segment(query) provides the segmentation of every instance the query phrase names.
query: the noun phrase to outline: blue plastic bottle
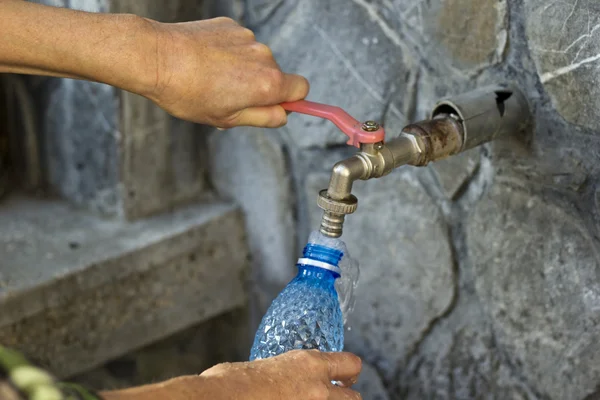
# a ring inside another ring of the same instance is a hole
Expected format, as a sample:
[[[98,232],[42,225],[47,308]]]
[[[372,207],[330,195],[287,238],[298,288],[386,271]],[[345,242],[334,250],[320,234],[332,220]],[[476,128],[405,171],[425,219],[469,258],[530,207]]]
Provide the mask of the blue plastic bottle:
[[[335,281],[341,274],[339,263],[344,254],[341,250],[319,244],[309,242],[304,249],[303,257],[297,261],[298,274],[286,287],[272,303],[259,326],[251,352],[250,360],[269,358],[296,349],[316,349],[329,352],[342,351],[344,342],[344,322],[339,300],[335,287]]]

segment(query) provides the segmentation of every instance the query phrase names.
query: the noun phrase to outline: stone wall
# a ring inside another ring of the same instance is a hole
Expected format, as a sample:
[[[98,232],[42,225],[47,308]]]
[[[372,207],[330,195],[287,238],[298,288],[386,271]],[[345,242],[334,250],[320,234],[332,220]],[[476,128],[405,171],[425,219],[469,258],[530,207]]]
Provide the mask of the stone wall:
[[[72,203],[102,214],[122,216],[129,220],[134,220],[170,210],[182,204],[191,202],[207,192],[205,157],[202,153],[206,147],[204,127],[176,119],[145,98],[102,84],[84,81],[35,77],[29,80],[29,88],[39,114],[38,118],[43,185],[46,190],[68,200]],[[114,12],[133,13],[167,22],[176,22],[201,19],[205,5],[200,1],[141,2],[133,0],[34,0],[49,5],[94,12]]]
[[[90,371],[70,378],[69,382],[76,382],[95,390],[113,390],[162,381],[178,376],[189,375],[195,375],[221,362],[243,360],[247,359],[251,341],[247,331],[239,328],[247,322],[248,315],[246,308],[231,311],[213,318],[198,325],[185,329],[178,333],[120,357]]]
[[[344,239],[361,264],[361,282],[357,292],[356,309],[350,318],[346,346],[366,360],[366,377],[360,384],[365,399],[600,399],[600,341],[597,327],[600,320],[600,261],[598,250],[599,99],[600,4],[593,0],[456,0],[434,1],[398,0],[246,0],[245,23],[272,49],[283,70],[304,75],[311,81],[310,100],[339,105],[358,118],[383,121],[390,135],[399,132],[404,123],[424,118],[439,97],[460,93],[485,84],[509,80],[517,83],[528,96],[535,118],[535,129],[526,137],[494,143],[424,168],[403,167],[383,179],[355,184],[359,210],[347,219]],[[321,215],[315,204],[317,190],[326,187],[331,165],[353,151],[343,146],[344,138],[330,122],[292,114],[286,127],[275,131],[241,128],[212,136],[212,176],[216,189],[240,203],[248,215],[250,242],[255,259],[256,291],[264,308],[293,272],[293,260]]]

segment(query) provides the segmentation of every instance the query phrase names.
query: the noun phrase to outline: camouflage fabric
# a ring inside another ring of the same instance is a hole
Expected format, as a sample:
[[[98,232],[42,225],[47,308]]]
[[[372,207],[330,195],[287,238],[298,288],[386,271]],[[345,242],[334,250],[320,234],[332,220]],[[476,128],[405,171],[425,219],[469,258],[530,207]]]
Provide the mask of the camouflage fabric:
[[[0,400],[100,400],[99,396],[78,385],[58,382],[49,374],[45,371],[35,366],[19,353],[15,351],[4,347],[0,345]]]

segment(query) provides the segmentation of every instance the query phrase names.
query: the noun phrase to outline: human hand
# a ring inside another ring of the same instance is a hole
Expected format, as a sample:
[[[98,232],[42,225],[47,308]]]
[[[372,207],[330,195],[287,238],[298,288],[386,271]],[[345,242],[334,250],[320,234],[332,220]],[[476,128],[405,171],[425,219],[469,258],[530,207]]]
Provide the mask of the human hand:
[[[361,361],[358,357],[349,353],[323,353],[313,350],[299,350],[286,353],[280,356],[267,359],[244,363],[224,364],[218,365],[204,372],[201,376],[207,379],[214,387],[219,388],[220,392],[215,394],[214,400],[227,399],[268,400],[274,399],[303,400],[346,400],[361,399],[360,394],[350,389],[350,386],[356,382],[362,366]],[[339,381],[343,386],[332,385],[331,381]]]
[[[349,388],[356,381],[362,367],[360,358],[349,353],[323,353],[313,350],[297,350],[272,358],[241,363],[221,364],[206,371],[199,376],[189,376],[176,378],[160,384],[120,391],[101,393],[104,400],[141,400],[159,398],[174,400],[200,399],[227,400],[358,400],[362,398],[359,393]],[[340,381],[343,386],[332,385],[331,381]]]
[[[267,46],[256,41],[253,33],[229,18],[218,18],[208,20],[171,24],[147,20],[156,36],[156,63],[148,67],[155,69],[150,74],[152,78],[142,94],[176,117],[222,128],[244,125],[267,127],[277,127],[287,123],[287,115],[280,103],[304,99],[308,92],[309,86],[307,80],[301,76],[283,73],[279,68],[270,50]]]

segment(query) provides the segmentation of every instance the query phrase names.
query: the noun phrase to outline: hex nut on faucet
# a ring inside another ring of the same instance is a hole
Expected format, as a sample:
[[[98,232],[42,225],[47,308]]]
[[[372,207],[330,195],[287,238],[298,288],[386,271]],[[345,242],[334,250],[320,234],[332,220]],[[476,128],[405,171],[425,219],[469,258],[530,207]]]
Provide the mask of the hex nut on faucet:
[[[346,215],[356,212],[358,200],[354,195],[350,195],[349,199],[339,200],[335,200],[328,196],[327,189],[319,191],[319,196],[317,202],[318,205],[322,210],[337,214],[341,214]]]

